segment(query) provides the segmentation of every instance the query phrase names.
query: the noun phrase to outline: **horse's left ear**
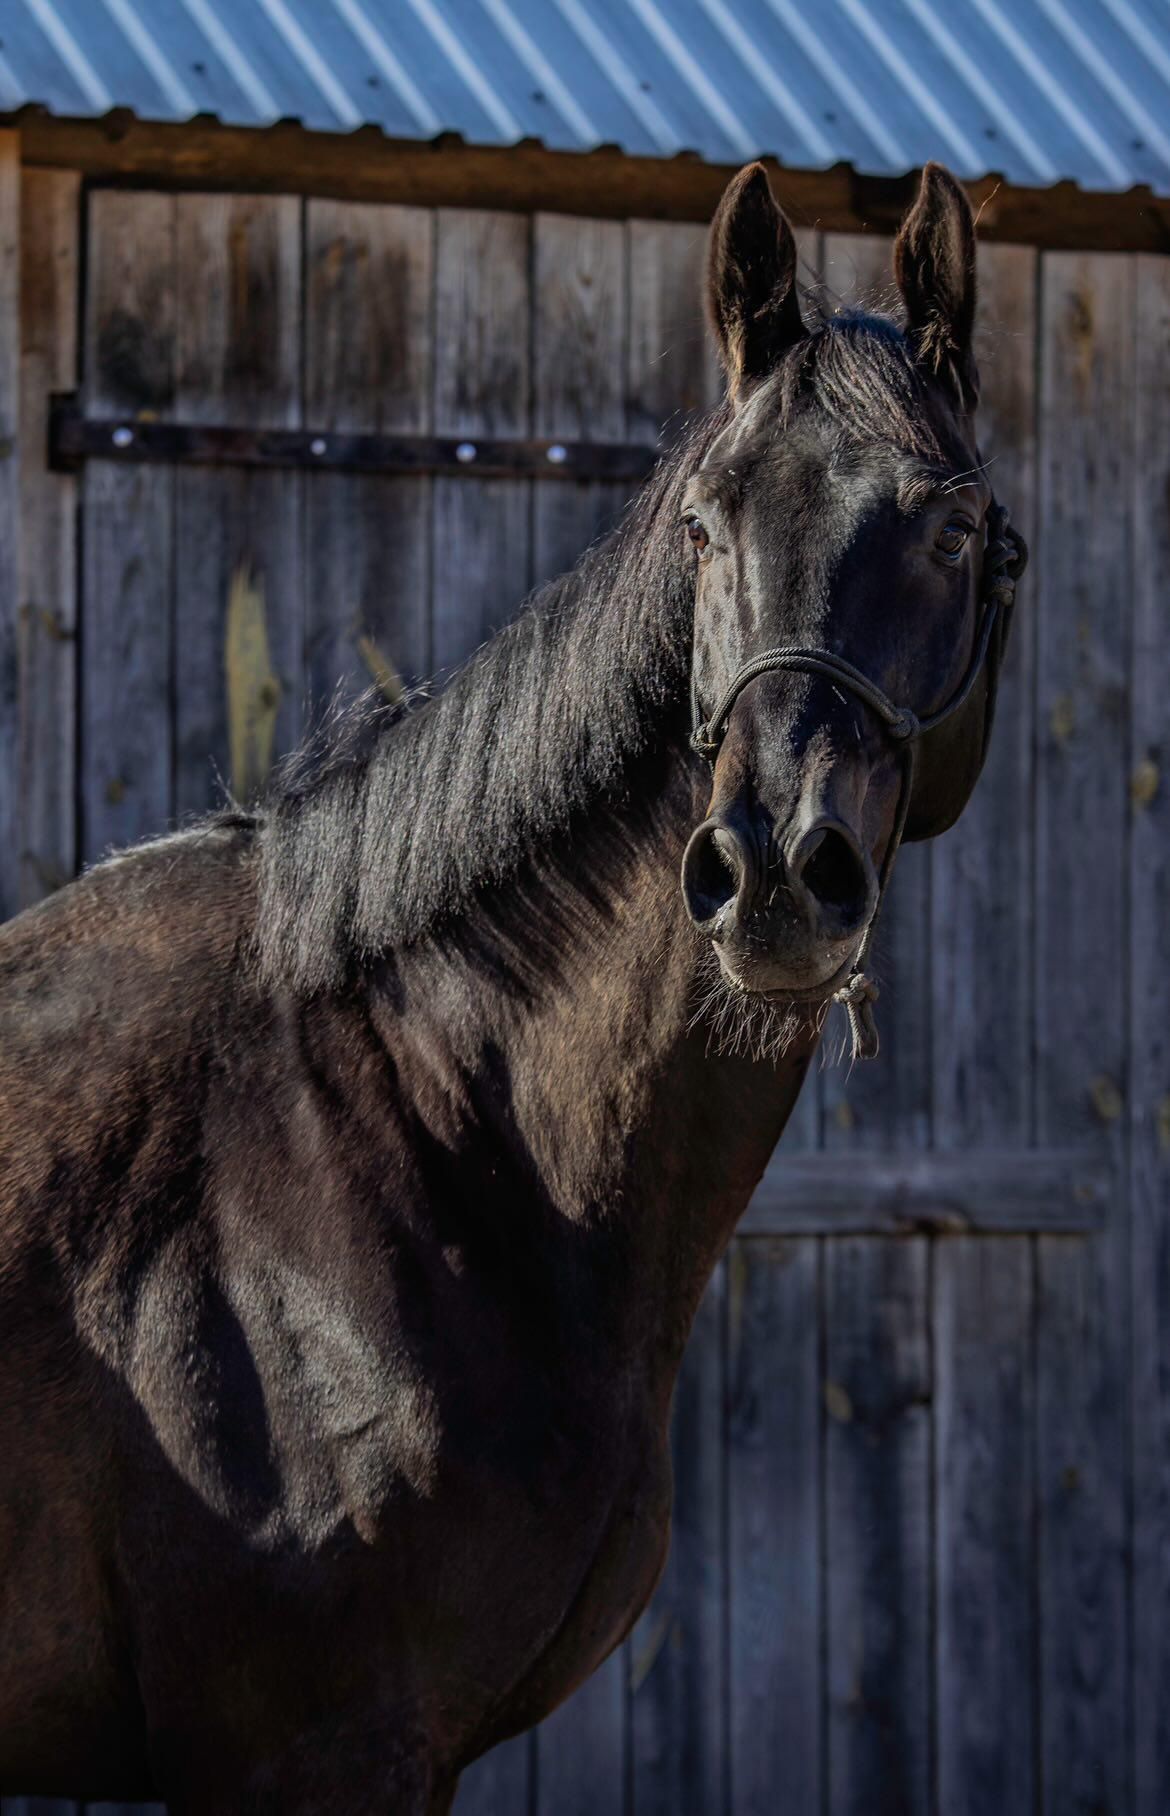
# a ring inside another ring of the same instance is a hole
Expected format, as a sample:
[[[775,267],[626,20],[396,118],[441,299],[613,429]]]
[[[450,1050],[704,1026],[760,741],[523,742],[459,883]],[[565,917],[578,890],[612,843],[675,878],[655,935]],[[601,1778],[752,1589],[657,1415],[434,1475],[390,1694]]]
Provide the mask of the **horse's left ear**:
[[[770,372],[781,355],[806,334],[796,290],[797,249],[792,229],[775,201],[764,167],[758,162],[743,168],[732,180],[722,196],[711,226],[707,257],[707,310],[733,402]]]
[[[935,162],[923,168],[919,194],[899,233],[895,247],[895,275],[906,307],[909,332],[920,362],[937,377],[953,382],[963,409],[973,410],[978,400],[978,375],[972,348],[976,298],[976,247],[974,221],[966,193],[947,169]]]

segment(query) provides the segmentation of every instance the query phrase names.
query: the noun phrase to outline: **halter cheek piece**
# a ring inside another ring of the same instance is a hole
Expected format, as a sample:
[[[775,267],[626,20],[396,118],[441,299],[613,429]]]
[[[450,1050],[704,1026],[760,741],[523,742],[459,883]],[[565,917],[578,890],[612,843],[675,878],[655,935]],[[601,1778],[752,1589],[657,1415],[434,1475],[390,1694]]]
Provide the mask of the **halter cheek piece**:
[[[895,821],[879,875],[877,902],[849,977],[832,999],[847,1008],[854,1059],[876,1057],[879,1040],[873,1010],[879,992],[864,970],[873,934],[910,808],[918,740],[955,714],[965,703],[985,667],[989,684],[983,750],[985,756],[1000,668],[1012,616],[1016,585],[1027,564],[1027,548],[1021,535],[1010,526],[1008,510],[993,500],[989,512],[982,573],[980,624],[970,663],[956,691],[939,710],[922,717],[894,702],[852,663],[829,651],[782,646],[765,652],[743,664],[708,719],[702,720],[695,695],[692,747],[714,766],[734,703],[745,688],[762,674],[779,671],[817,674],[845,688],[875,713],[901,757],[901,777]]]

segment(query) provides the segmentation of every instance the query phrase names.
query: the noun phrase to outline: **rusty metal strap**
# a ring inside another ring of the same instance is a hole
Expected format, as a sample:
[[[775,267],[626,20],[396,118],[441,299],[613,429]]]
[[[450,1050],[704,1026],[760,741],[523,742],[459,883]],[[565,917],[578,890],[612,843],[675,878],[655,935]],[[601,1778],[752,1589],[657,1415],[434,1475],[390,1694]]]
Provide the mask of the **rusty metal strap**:
[[[49,422],[49,461],[56,470],[75,470],[88,460],[342,471],[394,475],[446,475],[573,480],[636,481],[645,476],[657,458],[656,450],[643,444],[530,439],[363,433],[309,429],[269,429],[163,421],[135,416],[93,418],[85,416],[72,393],[52,397]]]

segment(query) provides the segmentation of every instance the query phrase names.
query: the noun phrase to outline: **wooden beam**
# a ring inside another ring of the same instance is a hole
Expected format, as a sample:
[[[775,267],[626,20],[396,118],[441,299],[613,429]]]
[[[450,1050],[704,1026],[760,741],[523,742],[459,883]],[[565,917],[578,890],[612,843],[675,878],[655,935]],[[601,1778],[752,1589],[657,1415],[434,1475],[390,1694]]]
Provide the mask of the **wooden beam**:
[[[531,140],[509,147],[469,146],[452,133],[427,142],[390,139],[374,126],[347,135],[312,132],[291,121],[263,129],[226,126],[201,116],[183,124],[141,122],[125,109],[97,119],[56,118],[31,108],[18,113],[25,163],[77,170],[93,181],[155,187],[315,194],[348,199],[609,217],[707,221],[734,168],[682,154],[670,159],[630,157],[612,145],[584,153],[555,151]],[[1084,191],[1069,181],[1042,188],[1013,187],[991,173],[968,184],[982,237],[1053,248],[1170,252],[1170,200],[1140,186],[1118,195]],[[916,189],[917,171],[899,177],[867,176],[840,162],[825,171],[790,170],[764,159],[794,225],[843,232],[893,232]]]
[[[298,468],[308,470],[397,475],[460,475],[476,479],[520,477],[563,480],[639,480],[653,467],[656,451],[637,443],[391,434],[308,428],[264,428],[143,419],[135,415],[86,417],[71,396],[54,398],[50,421],[50,449],[54,469],[68,472],[89,459],[137,464],[151,462],[183,466],[234,466],[253,469]]]
[[[1112,1168],[1084,1152],[1054,1149],[1001,1151],[979,1150],[819,1153],[787,1155],[782,1146],[738,1229],[741,1235],[1001,1231],[1080,1232],[1099,1228],[1117,1192]]]

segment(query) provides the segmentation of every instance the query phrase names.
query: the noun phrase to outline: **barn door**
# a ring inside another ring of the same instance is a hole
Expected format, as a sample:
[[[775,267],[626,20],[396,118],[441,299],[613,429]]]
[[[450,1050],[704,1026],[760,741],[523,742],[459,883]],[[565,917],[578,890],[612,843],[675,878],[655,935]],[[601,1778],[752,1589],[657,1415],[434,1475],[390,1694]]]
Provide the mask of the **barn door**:
[[[996,488],[1041,551],[1023,586],[987,774],[957,830],[900,858],[876,956],[883,1053],[876,1065],[817,1071],[700,1314],[676,1398],[676,1537],[661,1589],[626,1648],[540,1730],[481,1761],[460,1790],[459,1816],[756,1816],[965,1816],[1105,1810],[1155,1816],[1170,1798],[1170,1655],[1164,1539],[1170,1394],[1165,1314],[1170,1080],[1164,1007],[1167,907],[1165,575],[1170,571],[1170,284],[1165,261],[993,247],[981,252],[985,440]],[[78,191],[68,174],[24,174],[21,379],[22,635],[19,754],[15,757],[20,899],[41,894],[111,845],[152,833],[261,773],[337,685],[394,687],[459,660],[611,517],[627,488],[597,480],[559,487],[518,476],[433,478],[86,463],[79,478],[48,473],[41,458],[48,391],[77,387],[90,413],[263,429],[654,442],[661,422],[718,394],[697,311],[701,228],[251,197]],[[889,243],[806,233],[805,276],[824,270],[830,297],[889,291]]]

